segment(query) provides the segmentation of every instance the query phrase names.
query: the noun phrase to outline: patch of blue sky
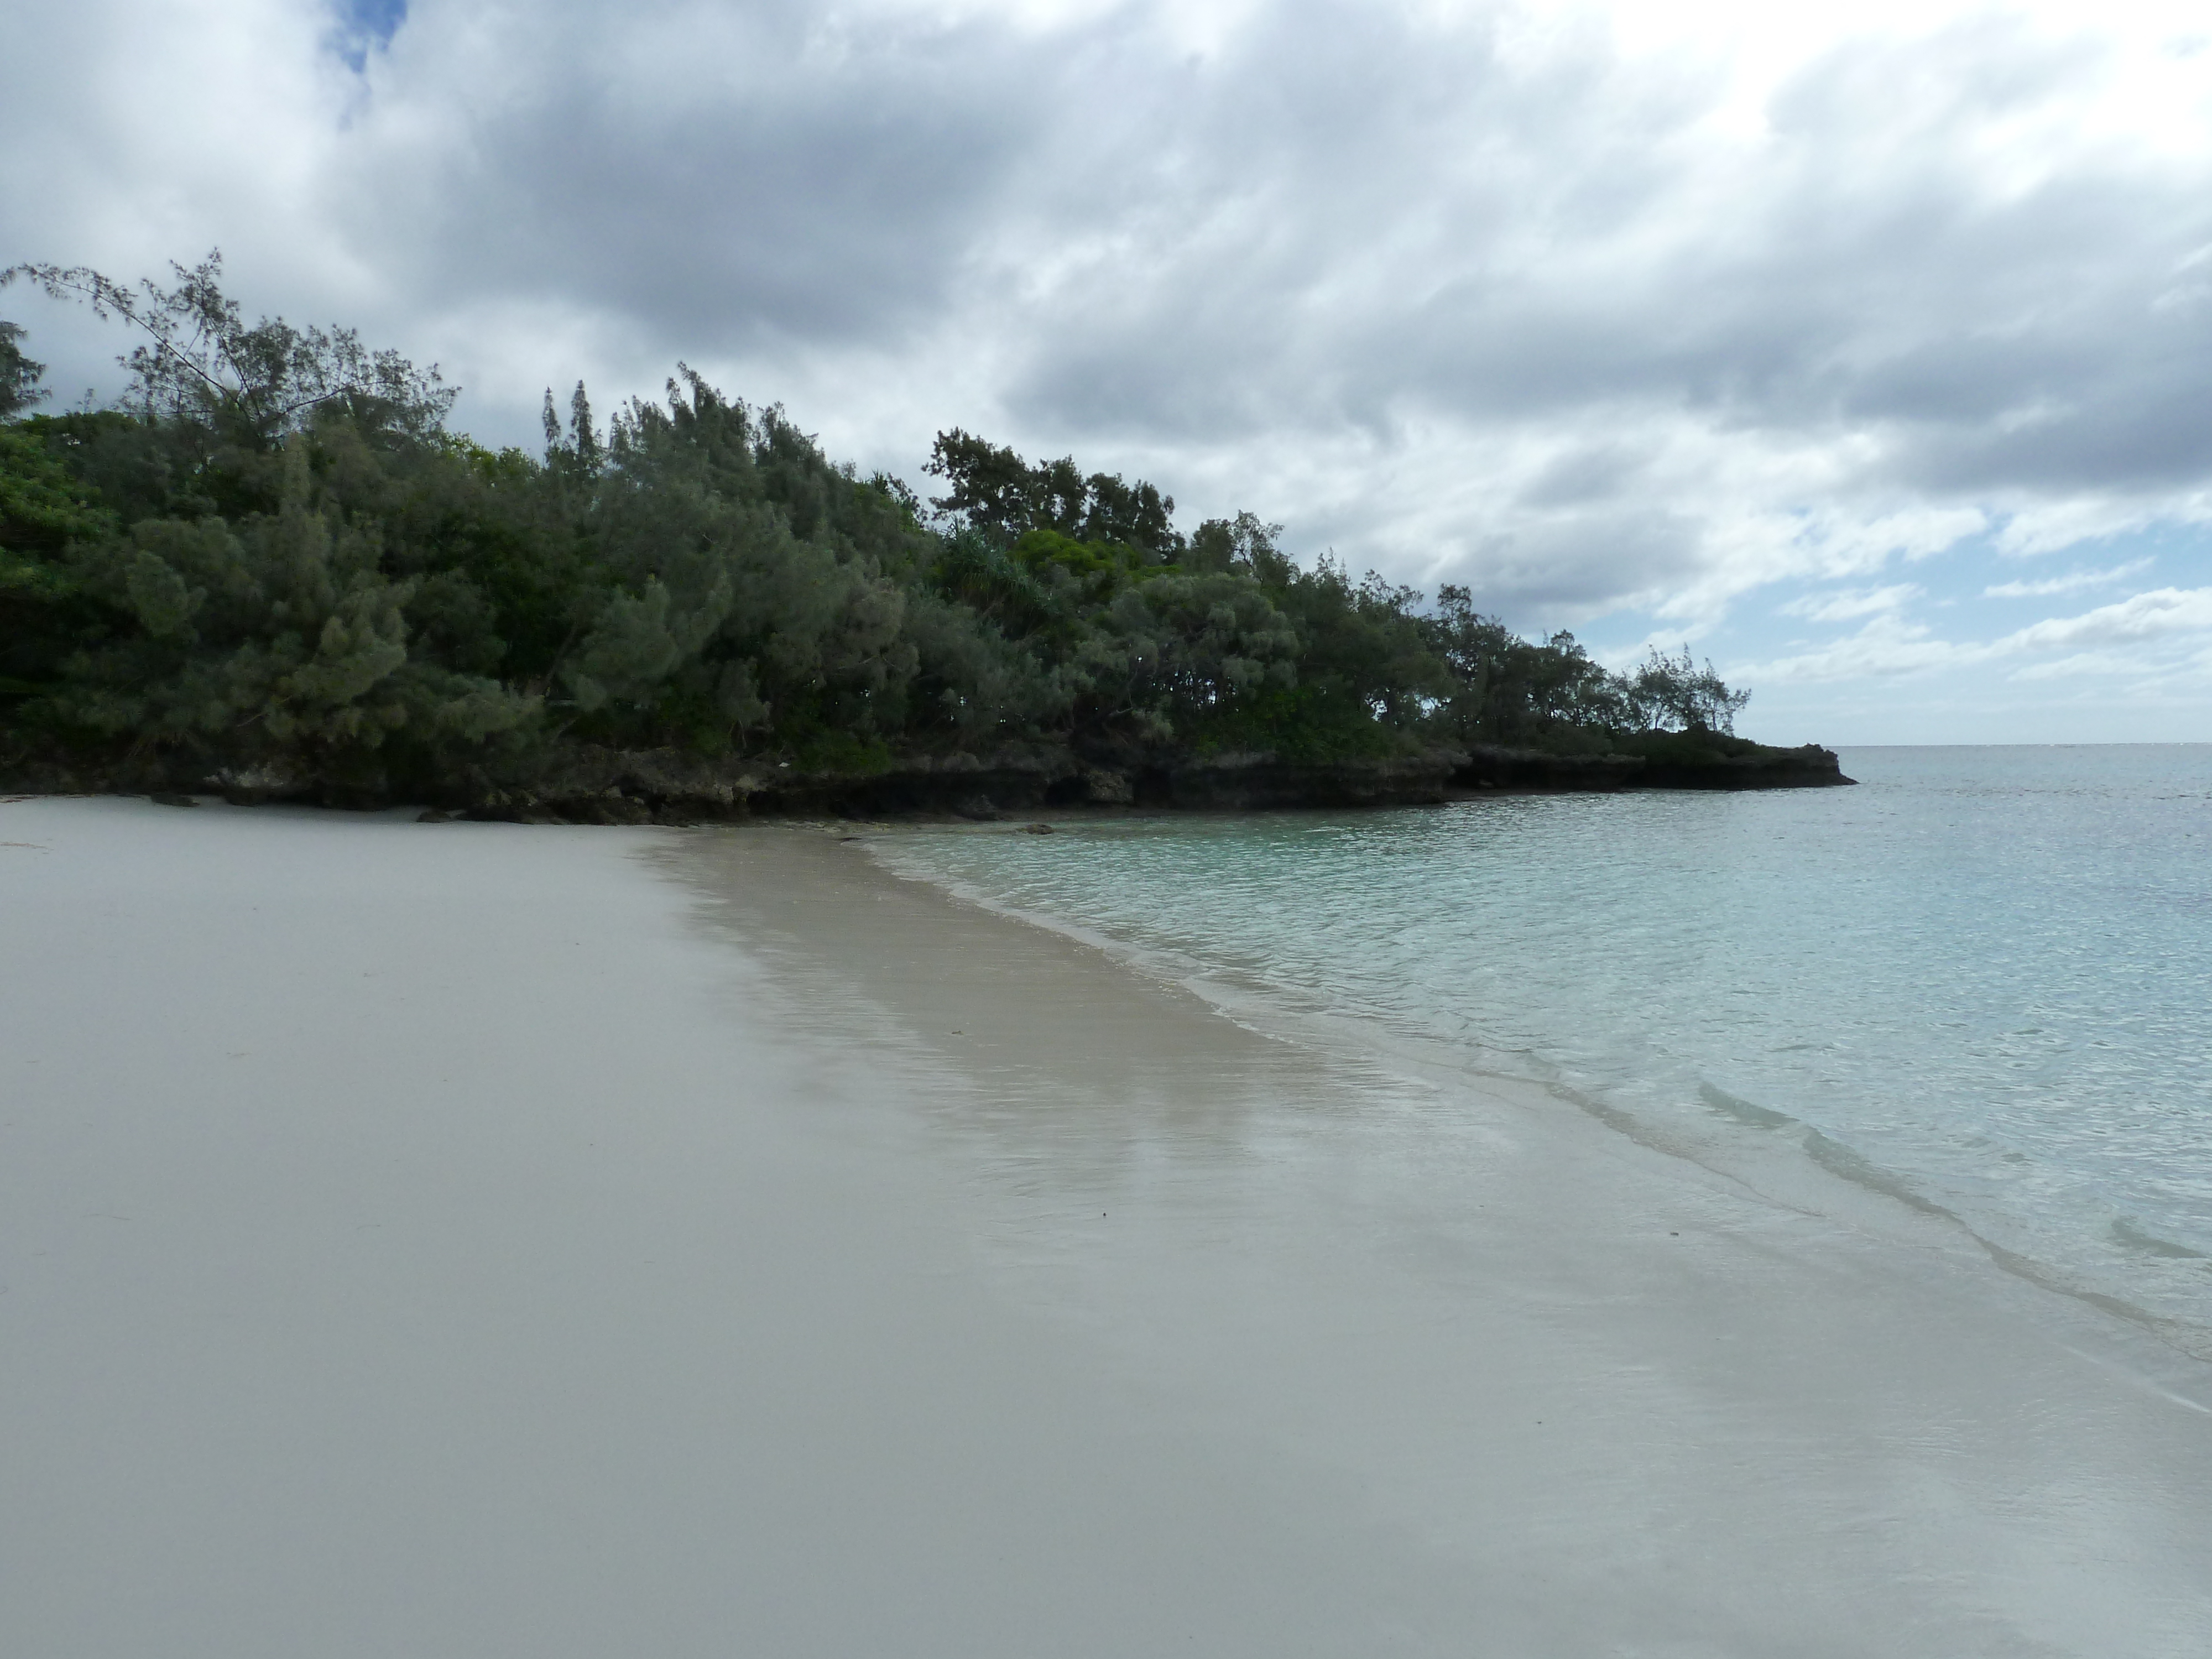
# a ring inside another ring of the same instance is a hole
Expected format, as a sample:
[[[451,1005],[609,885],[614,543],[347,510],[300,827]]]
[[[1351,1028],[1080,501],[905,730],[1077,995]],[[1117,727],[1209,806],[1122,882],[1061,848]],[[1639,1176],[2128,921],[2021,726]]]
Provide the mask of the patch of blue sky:
[[[331,49],[356,73],[365,72],[369,52],[386,47],[408,15],[408,0],[331,0],[336,21],[330,39]]]

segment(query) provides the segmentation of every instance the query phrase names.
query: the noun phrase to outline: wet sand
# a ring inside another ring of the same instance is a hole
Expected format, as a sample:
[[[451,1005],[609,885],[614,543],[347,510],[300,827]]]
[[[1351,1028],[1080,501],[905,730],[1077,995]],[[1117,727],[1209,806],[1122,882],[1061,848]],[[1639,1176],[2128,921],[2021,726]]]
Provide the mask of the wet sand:
[[[0,1638],[40,1656],[791,1654],[2191,1655],[2212,1629],[2212,1377],[2102,1311],[2026,1285],[1934,1220],[1776,1196],[1649,1148],[1530,1088],[1462,1084],[1256,1034],[1074,942],[945,901],[826,834],[534,829],[100,800],[0,805]]]

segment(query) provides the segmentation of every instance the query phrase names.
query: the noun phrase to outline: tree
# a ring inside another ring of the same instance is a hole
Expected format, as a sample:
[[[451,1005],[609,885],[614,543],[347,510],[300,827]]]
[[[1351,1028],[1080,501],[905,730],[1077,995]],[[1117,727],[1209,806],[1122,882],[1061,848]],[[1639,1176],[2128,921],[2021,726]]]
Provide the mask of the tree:
[[[1654,647],[1629,684],[1630,706],[1647,727],[1732,735],[1735,717],[1749,702],[1749,691],[1732,691],[1720,678],[1709,659],[1702,669],[1698,668],[1685,642],[1678,659]]]
[[[1446,724],[1462,738],[1519,744],[1557,741],[1565,733],[1613,734],[1635,723],[1627,680],[1592,659],[1571,632],[1559,631],[1538,642],[1523,640],[1498,618],[1479,614],[1466,587],[1448,584],[1440,590],[1436,612],[1424,622],[1431,648],[1443,659],[1458,688],[1446,712]]]
[[[1250,575],[1267,588],[1286,587],[1297,572],[1294,563],[1277,547],[1285,526],[1263,522],[1249,511],[1238,513],[1233,520],[1204,520],[1192,536],[1182,561],[1188,567],[1204,571],[1236,570]]]
[[[1153,563],[1175,562],[1187,545],[1171,524],[1176,502],[1142,479],[1132,483],[1118,474],[1082,474],[1071,456],[1031,466],[1013,451],[956,428],[938,433],[926,472],[948,481],[947,495],[932,499],[932,506],[960,526],[995,540],[1011,543],[1026,532],[1042,528],[1077,540],[1134,547]]]
[[[24,264],[0,270],[0,288],[21,277],[58,299],[77,298],[100,317],[118,316],[146,334],[147,340],[118,360],[133,375],[132,404],[149,417],[204,422],[230,441],[268,451],[319,411],[339,406],[362,423],[423,435],[439,429],[459,391],[444,386],[436,366],[420,371],[394,350],[369,351],[352,329],[295,328],[278,317],[246,325],[239,307],[218,288],[222,259],[218,249],[191,270],[173,263],[177,286],[167,290],[146,278],[135,291],[89,268]]]
[[[26,358],[18,343],[24,337],[25,330],[13,322],[0,320],[0,420],[9,419],[47,395],[38,385],[46,366]]]
[[[973,530],[997,540],[1011,541],[1036,521],[1033,473],[1023,459],[1009,447],[1000,447],[957,428],[937,434],[925,472],[947,480],[947,494],[930,499],[931,507]]]
[[[300,434],[284,446],[280,510],[234,522],[217,517],[140,520],[123,535],[69,549],[64,566],[82,592],[105,606],[118,625],[76,653],[46,705],[65,727],[130,743],[137,750],[176,749],[278,781],[382,784],[381,751],[396,740],[416,754],[480,754],[487,739],[526,727],[537,716],[537,700],[484,678],[458,673],[410,652],[407,611],[419,584],[389,575],[377,526],[347,524],[319,494],[312,476],[310,438]]]

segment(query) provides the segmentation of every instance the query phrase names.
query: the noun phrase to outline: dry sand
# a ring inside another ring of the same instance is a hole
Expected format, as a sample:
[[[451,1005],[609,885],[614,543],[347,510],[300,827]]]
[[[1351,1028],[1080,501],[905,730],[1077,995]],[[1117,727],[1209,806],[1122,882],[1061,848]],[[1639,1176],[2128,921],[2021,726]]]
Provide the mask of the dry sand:
[[[0,1651],[44,1659],[766,1655],[2189,1656],[2212,1650],[2212,1377],[2118,1320],[2019,1281],[1935,1220],[1764,1196],[1524,1089],[1447,1086],[1385,1063],[1267,1039],[1070,941],[945,901],[822,833],[529,829],[92,799],[0,805]]]

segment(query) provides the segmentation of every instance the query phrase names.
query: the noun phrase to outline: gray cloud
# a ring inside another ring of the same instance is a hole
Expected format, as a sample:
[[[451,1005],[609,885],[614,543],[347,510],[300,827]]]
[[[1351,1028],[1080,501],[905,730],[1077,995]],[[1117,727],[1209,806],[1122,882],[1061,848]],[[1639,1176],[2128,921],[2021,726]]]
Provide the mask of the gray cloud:
[[[586,375],[609,391],[648,390],[681,355],[749,395],[775,397],[867,462],[915,465],[938,427],[966,423],[1038,453],[1151,474],[1199,511],[1249,505],[1292,524],[1293,543],[1416,578],[1469,580],[1491,601],[1548,621],[1636,605],[1695,621],[1765,582],[1871,574],[1917,526],[2021,520],[2093,526],[2196,515],[2212,477],[2212,172],[2203,143],[2157,146],[2129,128],[2119,37],[1992,15],[1810,49],[1749,104],[1715,52],[1628,49],[1600,15],[1476,6],[1455,12],[1303,0],[1222,15],[1128,4],[1044,22],[989,11],[665,0],[634,6],[420,0],[357,76],[328,47],[330,13],[314,0],[251,0],[198,10],[90,2],[11,20],[0,137],[40,180],[0,207],[1,253],[140,268],[222,241],[248,297],[292,314],[360,319],[475,388],[464,415],[497,437],[525,436],[538,386]],[[196,29],[206,48],[188,76],[153,61]]]
[[[453,8],[423,3],[376,64],[345,167],[368,219],[339,234],[396,243],[417,304],[434,307],[441,295],[494,302],[519,295],[616,318],[653,349],[702,353],[757,350],[776,341],[844,347],[893,339],[945,309],[955,273],[988,222],[1037,110],[1002,38],[985,30],[894,23],[864,31],[826,30],[802,4],[628,7],[614,23],[596,6]]]

